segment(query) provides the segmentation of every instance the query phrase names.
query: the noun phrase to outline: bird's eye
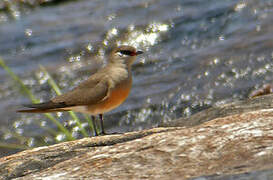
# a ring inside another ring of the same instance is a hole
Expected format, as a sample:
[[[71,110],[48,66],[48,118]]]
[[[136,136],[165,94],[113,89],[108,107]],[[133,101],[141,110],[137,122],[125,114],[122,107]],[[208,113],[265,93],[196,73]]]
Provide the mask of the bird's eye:
[[[117,52],[119,56],[125,56],[123,55],[128,56],[132,56],[132,52],[128,50],[121,50]]]
[[[127,50],[121,50],[120,53],[126,55],[131,55],[133,53],[131,51]]]

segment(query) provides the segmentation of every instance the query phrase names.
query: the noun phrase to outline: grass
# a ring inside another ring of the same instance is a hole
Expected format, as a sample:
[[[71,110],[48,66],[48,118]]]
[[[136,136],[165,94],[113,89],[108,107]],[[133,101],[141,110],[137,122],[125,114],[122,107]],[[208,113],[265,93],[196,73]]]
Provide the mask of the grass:
[[[41,123],[35,123],[38,124],[43,129],[54,135],[56,140],[57,135],[62,134],[66,135],[64,141],[68,141],[75,140],[75,137],[73,137],[73,131],[65,127],[56,117],[49,113],[44,113],[44,116],[50,121],[56,125],[57,129],[53,129],[48,127],[44,127],[39,124]],[[0,65],[7,73],[16,83],[22,91],[21,91],[24,95],[28,96],[32,103],[38,103],[40,102],[31,91],[15,73],[5,64],[4,60],[0,57]],[[40,66],[40,70],[45,74],[47,78],[47,82],[51,88],[55,91],[57,95],[61,95],[62,94],[60,89],[57,84],[43,66]],[[89,137],[89,135],[87,131],[83,126],[83,122],[81,122],[78,116],[74,112],[70,111],[69,110],[69,114],[79,128],[79,131],[83,137]],[[25,149],[30,148],[30,147],[24,144],[21,145],[13,143],[0,142],[0,148],[21,149]],[[88,123],[90,132],[94,133],[95,129],[94,130],[95,127],[92,122],[90,118],[88,116],[84,115],[84,120]],[[16,135],[16,133],[14,133],[8,132],[20,142],[27,142],[29,138],[23,137],[21,136],[23,135]]]

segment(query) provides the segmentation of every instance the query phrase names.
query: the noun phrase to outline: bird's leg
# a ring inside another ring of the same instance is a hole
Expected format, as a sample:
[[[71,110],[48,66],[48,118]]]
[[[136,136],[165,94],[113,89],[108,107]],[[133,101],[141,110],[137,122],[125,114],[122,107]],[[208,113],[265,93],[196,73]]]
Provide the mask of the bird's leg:
[[[100,120],[101,130],[101,134],[104,135],[105,135],[105,133],[103,123],[103,114],[99,114]]]
[[[92,115],[91,118],[94,130],[94,136],[98,136],[97,128],[96,127],[95,116]]]

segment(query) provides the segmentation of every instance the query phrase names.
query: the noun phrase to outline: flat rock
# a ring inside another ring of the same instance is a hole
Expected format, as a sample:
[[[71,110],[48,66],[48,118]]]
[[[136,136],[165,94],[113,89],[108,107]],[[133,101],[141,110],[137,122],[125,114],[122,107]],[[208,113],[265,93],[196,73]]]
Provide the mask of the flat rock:
[[[116,135],[109,135],[98,137],[87,138],[46,147],[41,147],[25,151],[9,156],[0,159],[0,178],[3,179],[77,179],[186,179],[190,178],[201,179],[216,179],[220,177],[226,177],[230,175],[242,174],[252,172],[266,172],[267,178],[272,177],[273,161],[273,108],[269,105],[264,108],[261,106],[246,110],[236,111],[236,113],[226,113],[201,124],[189,127],[164,127]],[[270,98],[272,103],[272,95],[265,97],[258,97],[254,99],[240,102],[241,106],[249,107],[254,101],[262,103]]]

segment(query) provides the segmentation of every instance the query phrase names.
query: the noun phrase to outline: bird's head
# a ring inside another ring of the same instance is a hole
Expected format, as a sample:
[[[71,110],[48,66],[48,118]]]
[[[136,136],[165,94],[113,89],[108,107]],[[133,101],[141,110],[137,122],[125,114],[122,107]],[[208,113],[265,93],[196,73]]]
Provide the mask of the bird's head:
[[[114,49],[111,53],[109,61],[113,63],[118,62],[127,63],[125,64],[131,65],[133,63],[136,58],[136,56],[143,53],[142,51],[137,51],[134,47],[125,45],[123,45]]]

